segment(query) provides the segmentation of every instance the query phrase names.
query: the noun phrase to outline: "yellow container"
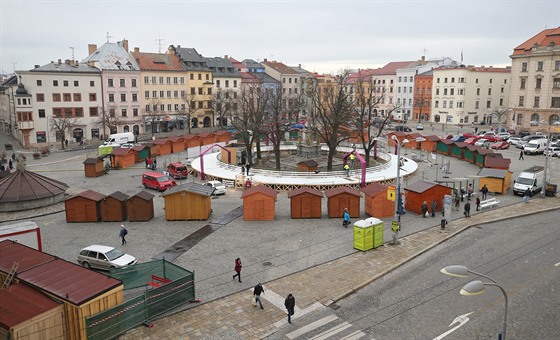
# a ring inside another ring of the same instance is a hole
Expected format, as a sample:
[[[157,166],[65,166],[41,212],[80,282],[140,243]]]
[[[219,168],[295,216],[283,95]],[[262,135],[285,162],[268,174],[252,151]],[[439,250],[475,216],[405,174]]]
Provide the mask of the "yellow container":
[[[382,220],[373,217],[369,217],[371,218],[366,219],[367,224],[372,226],[373,228],[373,248],[376,248],[383,245],[383,237],[384,225]]]
[[[354,248],[359,250],[366,251],[373,248],[373,226],[365,220],[359,220],[354,223]]]

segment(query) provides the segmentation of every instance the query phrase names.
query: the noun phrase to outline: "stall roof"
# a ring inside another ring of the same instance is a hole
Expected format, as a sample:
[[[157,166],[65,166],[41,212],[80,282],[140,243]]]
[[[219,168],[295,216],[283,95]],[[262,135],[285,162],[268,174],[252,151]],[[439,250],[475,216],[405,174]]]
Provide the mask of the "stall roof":
[[[166,138],[162,139],[157,139],[153,141],[153,144],[158,145],[162,145],[166,143],[170,143],[172,141],[170,141]]]
[[[439,137],[435,135],[428,135],[430,136],[425,136],[424,138],[429,141],[436,142],[440,140],[440,137]]]
[[[454,142],[450,139],[441,139],[438,141],[448,145],[454,144],[456,142]]]
[[[129,197],[129,199],[134,197],[138,197],[146,201],[152,200],[155,195],[152,194],[146,191],[143,190],[134,195]]]
[[[184,141],[185,138],[182,136],[172,136],[167,138],[169,139],[169,140],[174,143],[181,140],[182,141]]]
[[[113,149],[112,154],[118,156],[126,155],[133,152],[134,151],[136,151],[132,149],[134,148],[126,148],[118,147]]]
[[[350,188],[348,187],[337,187],[326,191],[325,194],[327,198],[338,195],[343,193],[347,193],[356,196],[360,197],[361,195],[359,190]]]
[[[321,198],[324,197],[324,193],[316,189],[308,187],[302,187],[288,192],[288,198],[291,198],[298,195],[305,193],[307,193],[321,197]]]
[[[10,271],[14,262],[19,262],[19,266],[16,272],[20,273],[45,263],[52,261],[56,259],[54,256],[38,251],[34,249],[11,240],[5,240],[0,242],[0,271],[7,273]]]
[[[388,187],[382,184],[375,182],[373,182],[365,187],[361,188],[361,191],[368,196],[374,196],[379,193],[382,192],[386,191]]]
[[[147,147],[149,146],[146,145],[135,145],[131,148],[136,151],[141,151]]]
[[[117,200],[122,202],[128,199],[129,197],[128,195],[123,193],[119,191],[116,191],[107,196],[110,197],[111,197]]]
[[[505,178],[507,174],[509,172],[508,170],[498,169],[484,168],[479,171],[478,176],[492,178]]]
[[[187,183],[185,184],[176,186],[172,188],[165,191],[162,196],[164,197],[173,194],[184,191],[192,193],[203,196],[211,196],[214,190],[213,188],[209,186],[196,183]]]
[[[76,197],[81,197],[95,201],[98,201],[96,202],[103,200],[106,196],[106,195],[90,190],[85,190],[67,199],[68,200],[69,200]]]
[[[0,326],[7,330],[21,323],[59,306],[61,304],[41,292],[22,283],[15,283],[4,289],[0,289],[0,300],[2,303],[0,306]]]
[[[244,198],[252,195],[258,193],[262,193],[268,196],[269,196],[273,197],[276,201],[277,195],[277,191],[264,185],[258,185],[245,190],[244,191],[241,197],[242,198]]]
[[[95,164],[101,161],[102,161],[102,159],[95,157],[97,158],[88,158],[82,163],[85,164]]]
[[[511,161],[511,160],[506,158],[486,157],[484,166],[487,168],[509,169]]]
[[[438,186],[439,184],[431,182],[425,181],[420,180],[420,181],[415,182],[406,187],[405,186],[405,190],[412,191],[418,193],[422,193],[431,188],[435,186]]]

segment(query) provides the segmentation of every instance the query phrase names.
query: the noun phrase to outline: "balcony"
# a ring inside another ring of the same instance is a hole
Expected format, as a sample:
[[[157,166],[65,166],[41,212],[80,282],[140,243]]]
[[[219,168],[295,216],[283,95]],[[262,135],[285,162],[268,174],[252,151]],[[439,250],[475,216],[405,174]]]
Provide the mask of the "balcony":
[[[18,124],[18,129],[21,130],[30,130],[34,129],[34,121],[19,121]]]

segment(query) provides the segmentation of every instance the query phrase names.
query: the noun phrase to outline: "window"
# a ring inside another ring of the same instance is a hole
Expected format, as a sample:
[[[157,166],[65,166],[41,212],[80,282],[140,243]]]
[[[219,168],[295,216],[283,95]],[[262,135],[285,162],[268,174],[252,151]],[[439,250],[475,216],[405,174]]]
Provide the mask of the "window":
[[[121,94],[120,95],[120,101],[122,102],[126,102],[126,95],[127,94],[123,93]]]
[[[555,63],[554,71],[555,70],[560,70],[560,60],[556,60]]]
[[[560,117],[556,114],[554,114],[549,117],[549,125],[554,125],[558,124],[559,118]]]
[[[476,80],[475,78],[475,83],[477,83],[478,85],[479,80],[478,82],[478,77]]]
[[[542,78],[537,78],[536,80],[536,84],[535,88],[537,89],[541,89],[542,82]]]
[[[540,98],[539,96],[535,96],[534,99],[534,103],[533,107],[538,108],[540,103]]]
[[[63,82],[63,86],[68,87],[69,85],[69,84],[68,80],[64,80]]]
[[[523,121],[523,116],[522,114],[518,114],[517,117],[517,123],[518,125],[522,125]]]
[[[90,81],[90,87],[94,87],[95,85],[95,81]]]
[[[79,87],[79,81],[74,81],[74,87]]]
[[[492,79],[489,79],[489,83],[492,84]]]
[[[173,82],[176,86],[178,83],[178,77],[174,77],[173,80]]]
[[[445,88],[443,94],[444,96],[448,94],[448,90],[449,89]]]
[[[174,97],[174,98],[178,98],[178,91],[176,90],[175,89],[173,93]]]
[[[443,100],[442,104],[442,108],[447,108],[447,101],[445,100]]]
[[[172,96],[171,97],[172,92],[173,91],[169,90],[167,92],[167,98],[171,98]]]
[[[152,96],[153,98],[157,98],[157,91],[152,91]]]
[[[180,98],[184,98],[186,94],[186,91],[182,90],[180,93]]]
[[[114,102],[114,94],[109,94],[108,97],[108,101],[110,102]]]
[[[436,88],[436,93],[434,94],[439,95],[439,88]]]
[[[202,80],[202,74],[199,73],[197,76],[198,76],[198,80]]]
[[[152,76],[151,83],[153,84],[157,84],[157,77],[156,76]]]
[[[488,100],[486,106],[486,108],[491,108],[491,100]]]
[[[164,84],[164,77],[159,77],[159,84]]]
[[[121,113],[122,117],[127,117],[127,109],[121,109]]]
[[[476,95],[479,96],[480,94],[480,88],[477,88]]]
[[[179,104],[175,104],[174,106],[174,110],[177,111],[179,110]]]
[[[70,102],[72,99],[72,97],[70,93],[64,93],[63,96],[63,101],[66,102]]]
[[[149,77],[148,76],[144,76],[144,84],[149,84]]]
[[[39,93],[37,94],[36,95],[36,101],[39,102],[44,102],[45,98],[44,100],[44,94],[40,93]]]
[[[166,84],[170,85],[171,83],[171,77],[166,77]]]
[[[444,83],[447,83],[448,82],[448,78],[446,78],[448,77],[444,78]]]
[[[521,72],[527,72],[528,67],[528,63],[526,62],[524,62],[522,63]]]
[[[526,79],[522,78],[521,80],[520,78],[520,89],[525,89],[526,87]]]
[[[492,90],[490,87],[488,90],[488,95],[491,95],[492,94]]]
[[[196,103],[197,102],[193,101],[191,103],[191,109],[196,109]]]
[[[73,96],[73,101],[76,102],[81,102],[81,94],[79,93],[74,93]]]
[[[292,83],[292,78],[290,78],[292,77],[288,78],[288,83],[292,84],[290,83]]]
[[[166,105],[162,104],[160,106],[161,111],[164,111],[165,110],[165,106]]]
[[[212,95],[212,88],[208,88],[208,93],[206,94],[211,95]]]
[[[151,110],[151,108],[149,104],[147,105],[145,105],[145,110],[146,112],[150,112]]]
[[[180,84],[185,84],[185,78],[184,77],[180,77]]]
[[[41,118],[45,118],[45,109],[39,109],[38,112],[38,117]]]
[[[133,108],[133,116],[137,117],[138,115],[138,108]]]
[[[455,78],[453,76],[451,79],[451,83],[454,83],[455,82]]]
[[[191,95],[195,95],[196,93],[196,88],[192,87],[190,89],[190,93]]]
[[[402,82],[402,77],[399,76],[398,78],[398,82]]]
[[[410,76],[409,79],[410,82],[413,82],[413,76]]]
[[[519,96],[518,105],[519,106],[521,107],[524,106],[524,96]]]
[[[537,64],[537,71],[543,71],[544,67],[544,62],[542,61],[538,61]]]
[[[560,88],[560,78],[553,78],[553,88],[558,89]]]
[[[531,115],[531,119],[530,122],[531,126],[538,126],[539,124],[539,115],[535,113]]]
[[[560,108],[560,97],[552,97],[551,104],[551,108]]]
[[[89,101],[95,101],[97,100],[96,93],[89,93]]]
[[[46,143],[46,132],[44,131],[37,131],[36,133],[36,137],[37,143]]]
[[[475,104],[475,109],[479,109],[480,108],[479,103],[479,101],[476,101]]]
[[[137,93],[133,93],[132,96],[132,100],[133,102],[137,102],[138,100],[138,95]]]
[[[164,98],[165,96],[165,91],[161,90],[159,94],[160,96],[160,98]]]
[[[437,83],[440,83],[440,78],[437,78]]]
[[[228,88],[229,86],[229,80],[225,80],[225,87]]]
[[[220,86],[220,80],[216,80],[216,87],[219,88]]]
[[[500,106],[503,106],[503,98],[500,98],[499,103]]]
[[[145,91],[145,98],[149,98],[150,96],[149,97],[150,92],[149,91]]]
[[[81,108],[74,108],[74,113],[75,117],[82,117],[84,116],[83,109]]]
[[[199,101],[198,104],[198,108],[201,109],[202,109],[204,105],[203,106],[204,102],[203,101]]]
[[[134,79],[131,79],[131,87],[137,87],[137,81],[134,77]]]
[[[450,89],[450,95],[454,95],[454,89],[452,89],[454,88]]]
[[[38,86],[42,86],[42,80],[38,80],[36,81],[37,85]]]
[[[189,76],[190,80],[194,80],[194,74],[190,74],[190,76],[189,74],[190,78]]]
[[[90,107],[89,110],[89,115],[92,117],[97,117],[98,115],[98,108],[96,107]]]
[[[504,89],[505,91],[504,87],[501,87],[501,88],[500,92],[503,93],[504,93]]]
[[[453,108],[453,100],[450,100],[449,103],[449,108]]]
[[[209,73],[205,74],[205,79],[208,80],[209,80],[209,74],[207,74]]]
[[[58,80],[53,80],[53,85],[54,87],[58,87]]]
[[[124,87],[126,86],[125,83],[125,79],[121,79],[123,78],[119,79],[119,85],[120,87]]]
[[[465,94],[465,90],[463,89],[458,89],[458,94],[460,95],[464,95]]]
[[[108,87],[112,87],[114,86],[114,82],[113,79],[108,79]]]

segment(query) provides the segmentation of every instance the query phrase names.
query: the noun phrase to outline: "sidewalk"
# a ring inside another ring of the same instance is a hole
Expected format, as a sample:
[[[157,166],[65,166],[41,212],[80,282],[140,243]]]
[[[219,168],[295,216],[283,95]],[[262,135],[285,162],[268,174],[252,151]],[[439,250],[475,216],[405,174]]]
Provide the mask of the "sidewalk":
[[[274,299],[275,293],[284,298],[289,293],[295,294],[298,309],[314,309],[318,305],[327,306],[349,295],[405,263],[452,237],[473,226],[554,210],[560,211],[560,198],[532,199],[529,204],[519,203],[487,211],[474,215],[469,219],[461,218],[453,221],[442,231],[439,226],[424,230],[400,239],[401,244],[397,246],[388,245],[366,252],[360,252],[307,269],[263,284],[268,294],[264,295],[265,311],[253,307],[250,301],[251,292],[247,289],[155,321],[155,327],[151,328],[140,326],[123,335],[120,339],[150,339],[173,338],[189,339],[212,338],[232,338],[259,339],[271,334],[284,324],[286,317],[285,310],[277,308],[268,299]]]

